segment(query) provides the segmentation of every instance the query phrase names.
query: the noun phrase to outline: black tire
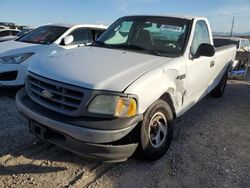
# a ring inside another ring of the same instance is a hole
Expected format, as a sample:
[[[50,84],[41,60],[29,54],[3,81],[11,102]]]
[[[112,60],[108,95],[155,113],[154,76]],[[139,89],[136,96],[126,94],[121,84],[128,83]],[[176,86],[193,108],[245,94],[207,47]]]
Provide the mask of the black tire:
[[[156,102],[151,105],[145,113],[141,128],[141,149],[140,147],[142,157],[148,160],[156,160],[160,158],[165,154],[169,147],[172,139],[173,131],[173,114],[169,104],[162,100],[157,100]],[[158,144],[156,143],[160,140]]]
[[[214,89],[211,93],[211,96],[218,98],[223,96],[226,86],[227,82],[228,75],[227,71],[226,71],[219,83]]]

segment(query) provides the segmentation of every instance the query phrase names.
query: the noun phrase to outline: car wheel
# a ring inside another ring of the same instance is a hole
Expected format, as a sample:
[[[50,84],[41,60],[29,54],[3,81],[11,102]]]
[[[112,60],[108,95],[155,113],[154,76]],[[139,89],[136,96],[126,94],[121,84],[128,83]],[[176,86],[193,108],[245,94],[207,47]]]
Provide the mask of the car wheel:
[[[211,94],[213,97],[217,97],[218,98],[223,96],[227,82],[227,80],[228,76],[227,71],[222,78],[219,83],[211,93]]]
[[[170,107],[166,102],[162,100],[158,100],[153,104],[149,107],[144,116],[144,117],[141,128],[141,153],[142,157],[148,160],[154,160],[158,159],[164,155],[169,147],[172,139],[173,131],[173,115],[172,111]]]

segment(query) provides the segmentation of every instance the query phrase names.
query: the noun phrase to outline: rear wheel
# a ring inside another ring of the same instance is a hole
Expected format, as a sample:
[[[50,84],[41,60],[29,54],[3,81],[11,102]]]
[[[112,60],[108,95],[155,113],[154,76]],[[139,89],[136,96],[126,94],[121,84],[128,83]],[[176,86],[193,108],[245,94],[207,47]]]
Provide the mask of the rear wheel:
[[[213,97],[217,97],[218,98],[223,96],[227,82],[228,75],[227,70],[226,72],[223,76],[219,83],[211,93],[211,94]]]
[[[170,107],[166,102],[162,100],[159,100],[152,104],[146,112],[144,116],[144,119],[142,123],[141,132],[141,153],[143,158],[150,160],[154,160],[158,159],[164,155],[169,147],[170,144],[172,139],[173,129],[173,115]]]

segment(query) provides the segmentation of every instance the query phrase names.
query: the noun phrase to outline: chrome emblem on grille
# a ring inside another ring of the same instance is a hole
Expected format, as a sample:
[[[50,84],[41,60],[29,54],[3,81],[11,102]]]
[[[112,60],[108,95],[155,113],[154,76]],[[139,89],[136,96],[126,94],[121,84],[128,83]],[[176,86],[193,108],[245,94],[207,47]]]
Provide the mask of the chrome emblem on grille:
[[[41,93],[43,97],[48,98],[52,98],[53,96],[54,95],[50,92],[46,90],[43,90],[42,93]]]

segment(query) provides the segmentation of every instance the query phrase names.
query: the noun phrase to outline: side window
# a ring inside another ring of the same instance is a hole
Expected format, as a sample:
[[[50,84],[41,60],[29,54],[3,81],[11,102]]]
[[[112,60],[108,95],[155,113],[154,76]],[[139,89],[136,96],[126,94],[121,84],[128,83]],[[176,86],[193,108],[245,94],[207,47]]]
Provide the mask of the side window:
[[[93,41],[91,35],[91,34],[88,29],[84,28],[81,28],[77,29],[71,32],[73,33],[69,34],[70,36],[71,34],[74,38],[74,41],[70,44],[79,44],[88,43]]]
[[[91,31],[92,36],[93,40],[94,41],[98,39],[105,30],[103,29],[98,29],[100,30],[96,29],[90,29]]]
[[[205,21],[198,21],[196,24],[196,25],[195,29],[192,43],[191,48],[191,54],[194,55],[195,55],[200,44],[205,43],[211,44],[209,36],[209,33],[207,25]]]
[[[7,36],[9,36],[9,31],[4,31],[0,32],[0,37]]]

